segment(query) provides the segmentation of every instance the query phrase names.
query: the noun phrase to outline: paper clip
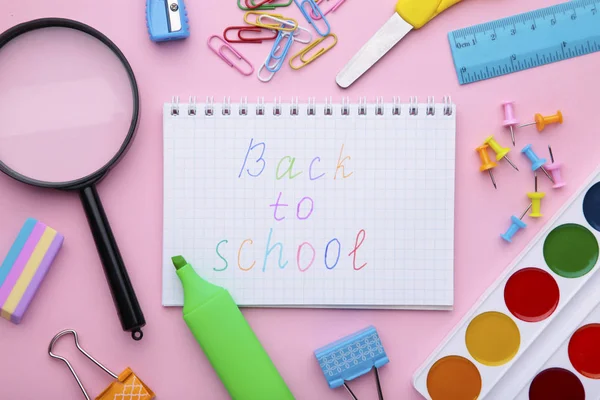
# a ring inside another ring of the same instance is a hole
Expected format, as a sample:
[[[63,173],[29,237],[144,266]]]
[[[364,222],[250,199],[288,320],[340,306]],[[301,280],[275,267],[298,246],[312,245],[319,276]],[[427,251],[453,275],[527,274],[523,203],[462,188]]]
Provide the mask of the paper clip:
[[[255,4],[255,0],[245,0],[246,7],[251,10],[253,10],[258,8],[262,6],[272,2],[274,0],[262,0],[257,4]]]
[[[262,82],[268,83],[274,76],[276,72],[267,71],[269,72],[269,76],[265,78],[262,77],[262,73],[264,69],[266,69],[267,64],[271,58],[270,56],[271,54],[270,52],[269,55],[258,71],[257,76],[257,78]],[[280,49],[280,46],[279,46],[274,50],[277,51]],[[279,60],[275,60],[276,64]]]
[[[309,44],[312,40],[312,34],[309,30],[298,25],[296,26],[297,22],[297,21],[291,19],[287,20],[284,20],[273,15],[264,14],[257,17],[257,22],[264,25],[274,26],[276,24],[269,23],[265,23],[262,19],[269,19],[280,24],[282,28],[286,26],[292,27],[297,26],[293,32],[294,40],[300,43]],[[300,39],[298,38],[301,34],[303,30],[309,37],[309,39]],[[262,29],[267,29],[266,27]]]
[[[289,62],[291,69],[298,70],[306,66],[329,51],[336,45],[338,40],[336,34],[329,34],[326,36],[318,39],[313,42],[307,46],[291,58]],[[309,58],[305,60],[305,56],[318,45],[322,42],[326,40],[328,37],[332,37],[334,41],[329,47],[324,47],[320,49],[313,55]],[[295,58],[299,58],[301,62],[300,66],[293,66]]]
[[[332,7],[323,12],[324,17],[325,16],[332,12],[336,11],[346,0],[338,0]],[[311,15],[314,19],[318,20],[322,17],[316,15],[312,9],[311,11]],[[324,1],[322,0],[317,0],[316,2],[320,7],[320,4]],[[330,0],[325,0],[328,1]]]
[[[59,339],[68,334],[73,334],[75,343],[78,350],[115,380],[99,395],[94,400],[108,400],[132,398],[135,397],[136,400],[151,400],[155,398],[153,391],[128,367],[121,374],[117,375],[91,356],[80,346],[77,332],[73,330],[69,329],[60,332],[52,339],[49,345],[48,350],[50,357],[63,361],[67,366],[77,382],[81,391],[87,400],[91,400],[82,382],[69,361],[63,357],[53,353],[54,346]]]
[[[273,0],[264,4],[260,6],[254,7],[255,5],[255,0],[250,0],[251,8],[246,7],[242,4],[242,0],[237,0],[238,7],[242,10],[244,11],[255,10],[274,10],[277,8],[290,6],[293,1],[294,0],[288,0],[288,2],[286,3],[276,3],[277,0]]]
[[[327,20],[324,16],[319,7],[314,0],[294,0],[294,1],[306,19],[321,36],[327,36],[331,31],[330,25]],[[318,20],[323,20],[327,28],[325,32],[321,32],[316,22]],[[303,6],[308,3],[312,12],[307,11],[307,9]],[[313,18],[311,14],[315,15],[317,17]]]
[[[312,42],[312,33],[307,29],[300,26],[298,26],[298,28],[294,31],[293,35],[294,37],[294,41],[304,44],[308,44]],[[302,33],[303,30],[308,36],[308,39],[301,39],[300,36]]]
[[[278,32],[270,29],[253,26],[230,26],[223,31],[223,36],[226,41],[230,43],[261,43],[264,41],[275,40],[277,36]],[[243,37],[243,32],[252,32],[259,33],[264,30],[272,33],[272,36]],[[228,38],[228,32],[234,30],[238,30],[237,39]]]
[[[282,15],[278,14],[273,14],[264,12],[256,11],[247,11],[244,16],[244,20],[247,24],[268,29],[276,30],[280,31],[291,32],[295,31],[298,27],[298,22],[295,20],[290,18],[286,18]],[[277,22],[275,23],[266,23],[262,22],[263,18],[271,19]],[[255,15],[256,17],[254,21],[249,21],[248,18],[251,15]]]
[[[294,41],[293,35],[288,33],[280,32],[269,55],[265,64],[266,69],[270,72],[277,72],[280,70],[284,63],[290,48]],[[284,44],[282,44],[282,40],[287,37],[287,42]],[[273,59],[275,62],[273,66]],[[276,54],[279,52],[280,50],[280,54]]]
[[[254,72],[254,68],[252,64],[228,43],[221,38],[220,36],[216,35],[211,35],[207,41],[208,47],[227,64],[235,69],[243,75],[248,76]],[[240,60],[241,60],[250,67],[250,71],[246,72],[227,58],[223,53],[224,48],[230,51]],[[211,46],[211,41],[215,38],[222,42],[218,50]]]

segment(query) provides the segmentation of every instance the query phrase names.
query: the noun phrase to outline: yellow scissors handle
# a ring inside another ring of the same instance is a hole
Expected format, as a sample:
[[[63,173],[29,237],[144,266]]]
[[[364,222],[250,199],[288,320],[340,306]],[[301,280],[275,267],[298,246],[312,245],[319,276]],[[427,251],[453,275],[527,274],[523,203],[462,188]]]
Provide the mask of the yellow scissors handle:
[[[439,14],[454,5],[462,1],[463,0],[398,0],[396,7],[396,11],[402,18],[404,20],[418,30]]]

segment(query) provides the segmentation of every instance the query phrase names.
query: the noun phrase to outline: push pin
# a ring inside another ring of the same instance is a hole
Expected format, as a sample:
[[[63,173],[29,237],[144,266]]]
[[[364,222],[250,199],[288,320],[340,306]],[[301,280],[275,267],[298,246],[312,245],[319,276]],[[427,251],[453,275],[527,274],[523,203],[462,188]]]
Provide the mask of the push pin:
[[[518,125],[519,121],[515,118],[514,111],[514,101],[507,101],[502,104],[504,109],[505,119],[504,117],[503,127],[509,127],[510,129],[513,146],[515,146],[515,140],[514,127]]]
[[[525,154],[528,157],[532,164],[532,171],[536,171],[539,169],[541,169],[551,182],[555,183],[554,179],[550,175],[544,167],[545,162],[546,164],[546,159],[540,159],[535,153],[532,148],[531,144],[529,144],[523,148],[521,152]]]
[[[79,377],[67,359],[54,353],[53,350],[54,346],[59,339],[68,334],[73,334],[75,343],[78,350],[83,354],[91,361],[112,377],[114,380],[101,394],[95,397],[95,400],[135,399],[138,400],[151,400],[155,398],[155,394],[130,368],[126,368],[121,374],[117,375],[91,356],[80,346],[77,332],[73,330],[69,329],[60,332],[52,339],[48,348],[49,355],[53,358],[63,361],[67,366],[76,380],[86,400],[91,400]]]
[[[557,162],[555,162],[552,150],[550,144],[548,147],[550,155],[551,160],[551,164],[546,166],[546,169],[551,173],[555,183],[553,187],[555,189],[561,188],[565,186],[566,182],[562,178],[561,170],[562,164]]]
[[[531,208],[531,203],[526,210],[522,214],[518,219],[515,215],[511,216],[511,225],[505,233],[501,235],[502,239],[512,244],[512,239],[516,233],[522,229],[526,228],[527,226],[522,220],[527,213]]]
[[[497,164],[491,160],[488,154],[487,149],[490,147],[486,144],[476,148],[476,150],[479,154],[482,164],[479,171],[483,172],[488,171],[493,184],[497,190],[497,187],[495,179],[491,170],[497,166]]]
[[[544,116],[540,114],[535,114],[535,122],[524,124],[519,126],[519,128],[527,127],[529,126],[536,125],[538,132],[542,132],[545,128],[548,125],[557,123],[562,124],[563,122],[563,116],[560,110],[554,115],[548,116]]]
[[[483,143],[489,145],[496,154],[497,161],[501,161],[503,159],[507,161],[515,170],[519,171],[515,164],[506,156],[511,151],[510,148],[504,148],[495,140],[493,136],[489,136]]]
[[[542,192],[538,192],[538,183],[537,172],[534,172],[535,186],[535,192],[526,194],[531,201],[531,207],[532,213],[531,211],[530,217],[535,218],[539,218],[543,216],[541,213],[541,201],[545,196],[546,194]]]
[[[378,369],[387,364],[389,360],[382,345],[380,338],[376,330],[372,325],[362,330],[338,340],[328,345],[316,350],[314,353],[330,388],[333,389],[344,386],[351,396],[353,400],[358,400],[348,385],[347,382],[366,374],[374,369],[379,400],[384,400],[379,375]]]

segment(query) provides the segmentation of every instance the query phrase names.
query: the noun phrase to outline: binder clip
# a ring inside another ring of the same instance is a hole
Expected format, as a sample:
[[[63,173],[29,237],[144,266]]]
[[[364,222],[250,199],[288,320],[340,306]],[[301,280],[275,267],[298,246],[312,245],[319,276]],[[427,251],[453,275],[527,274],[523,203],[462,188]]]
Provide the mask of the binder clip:
[[[333,389],[344,386],[354,400],[358,400],[348,385],[347,382],[366,374],[374,368],[375,375],[379,400],[383,400],[383,395],[381,387],[378,368],[390,362],[383,347],[377,331],[372,325],[362,330],[338,340],[328,345],[318,349],[314,352],[330,388]]]
[[[56,342],[62,337],[68,334],[73,334],[76,346],[81,353],[82,353],[95,364],[115,379],[102,393],[95,398],[95,400],[112,400],[116,399],[123,400],[151,400],[155,398],[154,392],[143,383],[128,366],[119,376],[114,373],[95,359],[80,346],[77,333],[73,330],[65,330],[58,333],[52,340],[49,345],[48,352],[51,357],[64,361],[67,366],[76,380],[86,400],[91,400],[81,381],[69,361],[65,358],[53,353],[53,348]]]
[[[155,42],[159,42],[183,39],[187,38],[190,34],[189,29],[187,11],[183,0],[146,0],[146,18],[150,39]]]

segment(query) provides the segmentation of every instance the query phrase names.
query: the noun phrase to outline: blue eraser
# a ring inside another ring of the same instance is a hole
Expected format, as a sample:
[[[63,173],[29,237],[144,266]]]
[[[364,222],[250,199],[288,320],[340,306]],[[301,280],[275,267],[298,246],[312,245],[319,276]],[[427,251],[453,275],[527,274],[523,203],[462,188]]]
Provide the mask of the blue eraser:
[[[330,388],[334,389],[342,386],[345,381],[350,381],[368,373],[374,368],[379,368],[388,363],[389,361],[378,334],[376,330],[372,325],[362,330],[338,340],[328,345],[316,350],[314,353]]]
[[[151,40],[155,42],[159,42],[184,39],[190,36],[187,11],[183,0],[146,0],[146,18],[149,35]]]

